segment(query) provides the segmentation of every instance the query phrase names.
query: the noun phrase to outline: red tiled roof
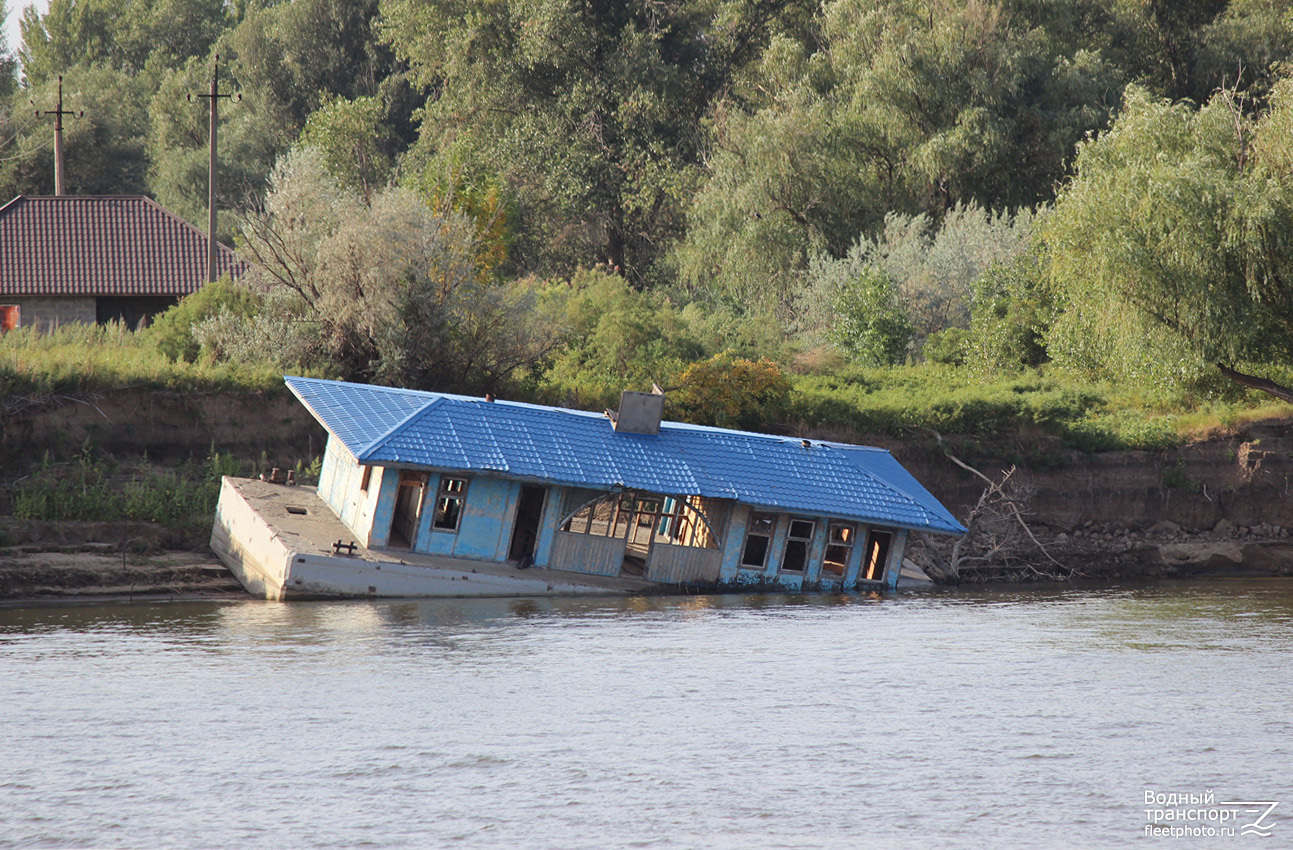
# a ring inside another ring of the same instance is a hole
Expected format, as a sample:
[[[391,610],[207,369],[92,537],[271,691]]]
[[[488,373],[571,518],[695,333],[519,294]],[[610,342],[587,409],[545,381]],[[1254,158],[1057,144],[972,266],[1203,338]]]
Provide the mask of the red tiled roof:
[[[33,197],[19,196],[0,208],[0,295],[155,296],[182,296],[193,292],[206,282],[208,242],[205,234],[144,196],[83,196]],[[232,272],[237,278],[243,267],[228,248],[220,244],[217,255],[217,273]]]

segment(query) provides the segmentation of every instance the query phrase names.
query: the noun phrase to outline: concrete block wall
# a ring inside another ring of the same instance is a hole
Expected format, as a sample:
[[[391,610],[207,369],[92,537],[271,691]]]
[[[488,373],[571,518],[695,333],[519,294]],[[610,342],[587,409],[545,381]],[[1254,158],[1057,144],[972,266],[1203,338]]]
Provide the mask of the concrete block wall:
[[[94,324],[97,318],[96,299],[92,296],[77,297],[15,296],[0,295],[0,305],[16,305],[20,308],[19,327],[34,327],[40,330],[51,330],[59,326],[72,323]]]

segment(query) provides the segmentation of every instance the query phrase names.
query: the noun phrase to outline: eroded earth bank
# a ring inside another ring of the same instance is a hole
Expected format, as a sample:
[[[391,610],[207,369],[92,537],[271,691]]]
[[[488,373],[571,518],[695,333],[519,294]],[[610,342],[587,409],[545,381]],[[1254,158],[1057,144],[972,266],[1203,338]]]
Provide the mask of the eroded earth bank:
[[[979,510],[972,538],[958,551],[959,576],[950,571],[951,546],[937,539],[911,547],[910,557],[941,581],[1017,580],[1068,574],[1096,579],[1241,574],[1293,575],[1290,498],[1293,475],[1293,420],[1268,420],[1167,451],[1086,453],[1067,448],[1053,435],[951,435],[941,443],[928,433],[908,439],[790,427],[781,430],[799,436],[885,446],[964,523],[975,512],[986,489],[986,482],[950,459],[949,454],[995,482],[1012,468],[1003,508]],[[237,583],[195,536],[146,522],[39,522],[14,519],[12,493],[43,457],[70,457],[88,445],[101,455],[164,466],[217,451],[268,463],[308,462],[322,453],[326,435],[288,394],[183,393],[127,390],[94,396],[7,400],[0,420],[0,599],[97,595],[239,595]]]

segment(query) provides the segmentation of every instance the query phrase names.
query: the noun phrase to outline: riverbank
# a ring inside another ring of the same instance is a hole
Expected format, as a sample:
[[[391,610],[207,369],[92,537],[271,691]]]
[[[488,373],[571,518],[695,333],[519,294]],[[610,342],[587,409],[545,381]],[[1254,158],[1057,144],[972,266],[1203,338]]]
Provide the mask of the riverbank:
[[[166,551],[148,555],[108,553],[100,549],[83,547],[73,551],[6,551],[0,554],[0,603],[58,599],[243,599],[247,594],[231,573],[210,552]]]
[[[940,442],[930,433],[914,432],[907,438],[787,425],[779,430],[805,437],[875,445],[886,448],[959,518],[967,518],[984,490],[984,481],[953,462],[945,451],[993,478],[1014,467],[1013,483],[1026,502],[1026,519],[1036,542],[1016,551],[1013,562],[983,564],[961,575],[961,581],[1029,579],[1034,564],[1045,576],[1056,563],[1095,580],[1223,575],[1293,575],[1293,512],[1289,511],[1293,474],[1293,419],[1281,418],[1241,424],[1186,445],[1157,451],[1082,452],[1045,433],[947,436]],[[282,393],[180,393],[133,389],[95,397],[48,399],[0,418],[0,461],[0,564],[11,564],[0,595],[115,592],[132,585],[140,592],[168,594],[211,585],[219,593],[217,562],[204,545],[210,520],[192,521],[191,535],[155,523],[114,521],[95,523],[14,521],[11,494],[36,474],[61,476],[79,454],[111,459],[111,469],[79,493],[146,479],[152,471],[164,483],[211,472],[197,469],[194,459],[217,455],[257,467],[308,465],[321,452],[326,436],[303,408]],[[174,563],[213,568],[212,580],[167,573]],[[78,572],[54,556],[84,557],[87,572]]]

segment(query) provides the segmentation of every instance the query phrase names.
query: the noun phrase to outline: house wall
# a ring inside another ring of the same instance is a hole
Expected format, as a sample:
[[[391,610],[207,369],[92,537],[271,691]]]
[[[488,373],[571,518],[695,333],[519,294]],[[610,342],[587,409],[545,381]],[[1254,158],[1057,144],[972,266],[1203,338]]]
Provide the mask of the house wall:
[[[324,455],[317,492],[320,497],[355,535],[356,540],[367,546],[385,546],[391,518],[387,512],[385,528],[378,528],[374,520],[383,486],[392,491],[389,499],[393,508],[393,488],[398,485],[398,471],[387,477],[383,467],[372,467],[367,490],[362,489],[363,467],[340,441],[329,435]]]
[[[540,526],[534,561],[535,565],[545,567],[553,564],[553,554],[558,527],[563,517],[562,513],[567,487],[549,487]]]
[[[816,520],[809,564],[803,576],[792,573],[779,574],[792,515],[778,515],[767,563],[762,571],[741,568],[740,563],[750,516],[755,510],[746,505],[737,505],[733,512],[729,530],[724,542],[722,563],[719,572],[720,582],[732,584],[753,584],[764,581],[792,590],[815,585],[822,580],[822,563],[829,540],[829,518],[796,514],[792,516]],[[854,522],[857,533],[842,582],[831,579],[822,587],[852,588],[856,586],[866,546],[867,535],[873,529],[893,534],[883,582],[890,587],[896,586],[908,536],[908,531]]]
[[[655,544],[663,553],[653,559],[650,577],[657,580],[706,582],[714,580],[734,584],[774,583],[791,591],[821,581],[822,562],[829,537],[829,518],[803,516],[816,522],[805,574],[780,573],[791,516],[779,513],[764,570],[741,569],[740,561],[752,508],[738,504],[732,509],[720,550],[671,551],[683,548]],[[442,475],[432,472],[424,489],[413,550],[422,553],[502,562],[507,560],[522,483],[489,476],[469,476],[459,528],[455,531],[433,530],[434,504]],[[367,491],[360,490],[363,467],[335,437],[328,437],[317,493],[366,546],[387,547],[399,480],[399,470],[373,466]],[[572,569],[588,562],[591,572],[618,574],[624,541],[560,533],[565,488],[550,487],[544,503],[534,561],[536,565]],[[829,587],[855,587],[870,526],[856,522],[857,538],[842,582],[830,581]],[[909,533],[880,527],[894,534],[884,576],[885,585],[895,586]]]
[[[507,559],[521,486],[519,482],[485,476],[468,476],[465,500],[458,531],[433,530],[434,503],[440,484],[441,474],[432,474],[424,495],[425,503],[420,519],[415,550],[432,554],[502,561]],[[541,525],[548,520],[552,498],[549,493]],[[393,493],[389,501],[393,507]]]
[[[97,316],[96,299],[92,296],[77,297],[17,296],[0,295],[0,305],[15,305],[19,307],[18,327],[34,327],[41,330],[51,330],[61,325],[80,322],[94,325]]]

